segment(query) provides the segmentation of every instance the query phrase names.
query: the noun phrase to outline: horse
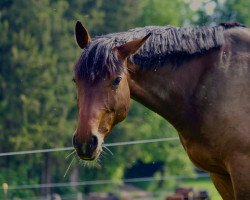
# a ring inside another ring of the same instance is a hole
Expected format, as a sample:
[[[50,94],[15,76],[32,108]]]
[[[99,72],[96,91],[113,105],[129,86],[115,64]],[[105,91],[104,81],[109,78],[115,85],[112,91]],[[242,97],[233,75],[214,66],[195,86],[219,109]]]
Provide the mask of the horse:
[[[211,178],[215,186],[224,200],[250,200],[250,194],[250,61],[250,30],[239,23],[225,23],[211,27],[207,26],[195,27],[151,26],[136,28],[123,32],[109,34],[92,38],[81,22],[77,21],[75,28],[76,42],[82,50],[81,56],[74,66],[73,80],[76,85],[77,94],[78,116],[77,127],[72,139],[73,145],[79,157],[84,160],[96,160],[102,151],[102,144],[115,125],[125,119],[129,110],[130,98],[134,99],[160,115],[173,125],[177,131],[181,142],[191,161],[198,167],[210,173]]]

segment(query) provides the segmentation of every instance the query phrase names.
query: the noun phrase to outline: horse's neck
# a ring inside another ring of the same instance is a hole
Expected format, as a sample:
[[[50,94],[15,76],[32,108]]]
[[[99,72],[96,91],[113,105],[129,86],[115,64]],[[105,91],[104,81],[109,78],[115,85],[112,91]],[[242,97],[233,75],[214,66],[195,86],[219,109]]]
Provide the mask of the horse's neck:
[[[210,66],[209,63],[209,56],[203,56],[192,59],[181,66],[177,69],[171,69],[171,66],[164,66],[155,70],[140,70],[136,73],[130,73],[131,80],[129,81],[132,98],[138,101],[157,113],[169,121],[178,131],[182,132],[183,129],[192,128],[191,125],[197,126],[199,120],[195,109],[193,106],[193,97],[197,91],[199,83],[205,73]]]

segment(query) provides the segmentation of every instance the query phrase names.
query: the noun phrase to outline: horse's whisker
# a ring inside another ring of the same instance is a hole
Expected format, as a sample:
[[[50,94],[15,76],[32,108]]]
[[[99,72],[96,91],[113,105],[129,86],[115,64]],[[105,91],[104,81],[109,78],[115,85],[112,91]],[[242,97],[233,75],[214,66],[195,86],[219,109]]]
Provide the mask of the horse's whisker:
[[[104,146],[103,146],[113,157],[114,154],[113,153],[108,147]]]
[[[89,161],[81,160],[79,157],[78,160],[79,165],[84,166],[82,167],[95,168],[101,168],[101,163],[100,165],[101,161],[100,157],[92,161]]]
[[[104,149],[100,155],[100,157],[102,157],[106,158],[108,154]]]
[[[75,155],[69,165],[64,175],[64,179],[66,177],[67,173],[69,170],[72,164],[76,157],[76,155]],[[71,154],[72,154],[72,153],[71,152]]]
[[[76,153],[76,152],[75,148],[70,154],[65,157],[65,159],[69,158],[72,154]]]

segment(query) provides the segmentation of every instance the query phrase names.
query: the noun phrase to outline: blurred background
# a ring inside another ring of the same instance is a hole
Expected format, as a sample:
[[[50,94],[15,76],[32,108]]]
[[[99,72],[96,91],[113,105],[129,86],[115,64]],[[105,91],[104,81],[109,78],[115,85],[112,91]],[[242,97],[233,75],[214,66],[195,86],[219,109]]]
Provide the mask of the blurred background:
[[[86,199],[164,199],[179,187],[192,188],[196,190],[204,190],[208,192],[212,200],[221,199],[212,184],[208,175],[195,168],[188,158],[178,140],[165,141],[143,144],[136,144],[110,147],[111,153],[107,152],[101,159],[101,166],[87,167],[82,163],[70,156],[66,159],[70,151],[61,151],[16,155],[4,155],[5,152],[17,152],[29,150],[71,147],[71,138],[76,126],[77,113],[75,87],[71,80],[74,65],[81,53],[74,40],[74,24],[79,19],[89,31],[92,37],[108,33],[127,30],[131,28],[149,25],[169,25],[179,26],[202,25],[213,25],[227,21],[237,21],[250,26],[250,0],[103,0],[0,0],[0,199],[75,199],[79,200]],[[136,102],[132,101],[130,113],[126,120],[114,129],[106,142],[109,143],[159,138],[177,137],[177,133],[172,126],[159,116]],[[72,160],[72,164],[65,177],[63,177]]]

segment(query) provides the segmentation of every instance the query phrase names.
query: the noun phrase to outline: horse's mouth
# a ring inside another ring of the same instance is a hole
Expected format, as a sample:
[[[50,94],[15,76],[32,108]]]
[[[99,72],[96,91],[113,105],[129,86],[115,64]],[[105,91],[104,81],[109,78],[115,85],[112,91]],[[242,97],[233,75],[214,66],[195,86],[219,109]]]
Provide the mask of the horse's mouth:
[[[81,160],[92,161],[96,159],[96,156],[91,155],[93,156],[87,156],[82,153],[77,151],[77,154],[78,156]]]
[[[93,161],[97,159],[101,153],[101,150],[100,150],[97,152],[93,152],[93,154],[92,155],[88,154],[89,155],[84,154],[81,150],[76,149],[77,154],[80,159],[82,160],[89,161]]]
[[[81,155],[78,155],[80,159],[87,161],[92,161],[96,159],[95,157],[89,158],[87,158]]]

